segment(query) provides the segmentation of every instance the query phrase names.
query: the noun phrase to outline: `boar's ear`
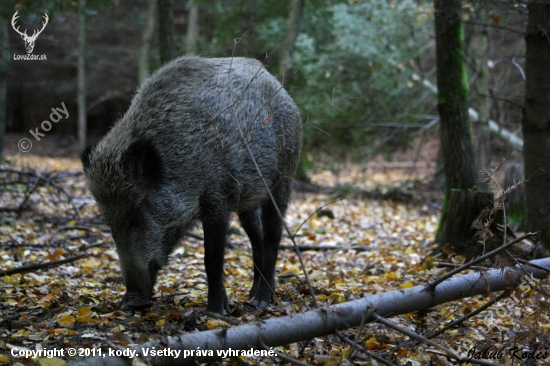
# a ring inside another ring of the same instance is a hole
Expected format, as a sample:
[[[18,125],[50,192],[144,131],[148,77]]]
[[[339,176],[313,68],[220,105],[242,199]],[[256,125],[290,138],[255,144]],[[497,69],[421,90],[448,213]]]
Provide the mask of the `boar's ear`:
[[[159,182],[162,169],[161,164],[161,160],[158,152],[151,141],[147,139],[141,139],[136,141],[135,141],[130,145],[125,158],[125,163],[129,168],[134,176],[143,181],[146,185],[150,185]]]
[[[90,164],[90,156],[92,152],[95,148],[95,145],[89,145],[83,150],[82,150],[80,155],[83,166],[85,170],[89,168]]]

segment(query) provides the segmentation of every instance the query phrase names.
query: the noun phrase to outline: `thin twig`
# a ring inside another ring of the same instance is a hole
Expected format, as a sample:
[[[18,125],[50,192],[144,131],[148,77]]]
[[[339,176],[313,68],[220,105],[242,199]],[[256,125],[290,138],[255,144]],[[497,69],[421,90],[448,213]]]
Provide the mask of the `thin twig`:
[[[20,318],[21,314],[16,314],[9,316],[1,321],[0,322],[0,328],[4,326],[6,324],[10,323],[12,321],[16,320]]]
[[[328,246],[306,245],[299,245],[295,246],[291,245],[280,245],[278,249],[285,250],[293,250],[297,249],[301,251],[305,251],[309,250],[316,251],[326,251],[333,250],[338,251],[355,250],[359,252],[365,251],[378,250],[383,248],[378,247],[366,246]]]
[[[278,351],[276,353],[276,357],[280,358],[285,361],[288,362],[301,366],[309,366],[309,364],[305,363]],[[273,348],[269,348],[265,343],[261,342],[260,345],[264,350],[269,351]]]
[[[435,265],[442,267],[456,268],[462,266],[461,264],[450,263],[444,262],[436,262]],[[482,270],[482,271],[490,269],[488,267],[472,266],[468,268],[474,270]]]
[[[40,180],[36,180],[34,184],[30,190],[26,190],[24,199],[22,201],[18,208],[16,217],[19,218],[21,217],[22,212],[25,205],[28,201],[31,195],[35,192],[38,187]]]
[[[462,362],[468,362],[486,366],[499,366],[493,363],[482,360],[465,357],[461,357],[451,350],[418,334],[413,332],[406,328],[400,326],[380,316],[373,311],[370,311],[370,316],[374,317],[376,321],[384,325],[423,343],[430,345],[445,352],[446,356],[450,357]]]
[[[204,240],[204,237],[200,235],[189,232],[187,232],[183,235],[191,237],[198,240]]]
[[[24,176],[29,176],[38,179],[37,185],[41,181],[52,187],[57,190],[58,194],[62,194],[66,196],[68,202],[72,207],[79,221],[82,221],[82,218],[78,209],[74,203],[71,195],[69,194],[61,187],[56,183],[55,184],[56,177],[45,176],[33,171],[21,171],[14,169],[9,168],[1,167],[0,172],[16,174]]]
[[[295,231],[295,232],[293,236],[295,237],[305,223],[311,219],[315,214],[324,208],[336,202],[341,201],[341,199],[337,199],[319,207],[305,219]]]
[[[511,291],[508,290],[504,291],[496,297],[475,310],[452,322],[448,324],[442,328],[426,336],[426,338],[433,338],[440,334],[444,333],[447,330],[459,324],[460,324],[476,315],[485,310],[499,301],[504,298],[510,295]]]
[[[515,244],[536,234],[533,233],[527,233],[507,243],[492,251],[469,262],[459,267],[445,275],[434,281],[427,284],[427,288],[431,288],[432,289],[442,282],[450,278],[456,274],[464,270],[469,268],[475,264],[479,263],[487,259]]]
[[[503,221],[504,219],[503,228],[503,244],[507,243],[506,242],[507,234],[507,218],[506,209],[503,197],[503,192],[500,186],[496,180],[493,175],[502,165],[505,161],[501,161],[501,162],[497,168],[492,172],[488,172],[486,168],[484,167],[483,166],[483,170],[494,183],[497,189],[499,194],[499,198],[501,201],[503,213]]]
[[[334,331],[342,341],[348,344],[366,354],[370,357],[386,365],[391,366],[396,366],[396,365],[389,361],[368,350],[360,345],[358,343],[351,340],[345,336],[338,330]],[[351,351],[350,354],[351,356]]]
[[[90,231],[91,229],[91,228],[84,226],[79,226],[65,225],[67,226],[62,226],[57,230],[60,231],[78,230],[85,231]]]
[[[83,258],[87,256],[87,254],[82,254],[75,256],[57,261],[52,261],[39,264],[31,265],[22,267],[14,268],[8,270],[0,271],[0,277],[5,276],[11,275],[19,273],[22,274],[42,269],[48,269],[52,267],[56,267],[68,263],[73,262],[79,259]]]
[[[525,260],[521,259],[518,258],[517,261],[523,264],[525,264],[539,269],[550,273],[550,268],[549,268],[535,264]]]

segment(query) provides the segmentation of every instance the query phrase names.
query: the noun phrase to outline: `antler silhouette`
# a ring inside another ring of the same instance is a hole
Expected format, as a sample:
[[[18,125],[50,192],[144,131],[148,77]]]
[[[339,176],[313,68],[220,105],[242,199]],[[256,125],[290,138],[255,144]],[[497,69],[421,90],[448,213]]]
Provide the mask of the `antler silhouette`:
[[[43,26],[41,30],[34,30],[32,36],[27,36],[27,29],[23,32],[19,31],[19,25],[16,29],[16,21],[18,17],[18,11],[16,11],[12,18],[11,24],[13,28],[17,33],[21,35],[21,36],[25,42],[25,46],[28,53],[31,53],[33,50],[35,41],[45,28],[48,23],[49,19],[48,15],[45,12],[44,18],[46,22],[42,22]]]

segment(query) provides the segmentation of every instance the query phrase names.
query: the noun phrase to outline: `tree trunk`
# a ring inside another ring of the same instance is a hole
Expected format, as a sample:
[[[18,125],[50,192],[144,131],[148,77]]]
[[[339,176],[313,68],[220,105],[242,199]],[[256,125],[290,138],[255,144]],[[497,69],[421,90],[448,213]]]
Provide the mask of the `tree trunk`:
[[[443,205],[439,228],[435,239],[441,244],[447,244],[441,241],[442,238],[451,238],[451,232],[442,232],[452,228],[454,233],[460,231],[465,233],[469,231],[471,223],[465,227],[457,228],[446,224],[447,217],[455,217],[455,213],[449,214],[448,210],[455,210],[459,213],[463,211],[464,207],[449,205],[451,190],[456,189],[466,190],[476,185],[476,173],[468,114],[468,108],[469,86],[463,62],[463,48],[464,30],[461,21],[461,0],[435,0],[436,55],[438,98],[438,110],[440,115],[441,135],[441,146],[443,154],[445,179],[445,189]],[[454,241],[449,244],[463,244]]]
[[[286,39],[284,44],[283,53],[279,70],[279,79],[283,85],[287,84],[291,77],[290,72],[292,65],[292,57],[297,37],[299,33],[303,4],[303,0],[292,0],[288,23]]]
[[[274,347],[306,340],[334,333],[338,329],[343,329],[374,321],[374,317],[366,310],[372,309],[381,317],[393,316],[427,309],[440,304],[494,291],[501,291],[516,287],[523,283],[522,287],[528,288],[524,278],[546,278],[548,274],[539,267],[550,267],[550,258],[532,261],[537,267],[525,266],[522,270],[518,266],[512,267],[492,269],[482,273],[477,272],[451,278],[438,285],[432,290],[424,285],[366,296],[361,299],[279,318],[271,318],[259,322],[221,329],[189,333],[174,337],[167,337],[132,347],[143,362],[154,365],[192,365],[219,360],[223,357],[217,350],[247,350],[253,347],[261,349],[265,346]],[[132,365],[132,359],[124,357],[87,357],[70,365],[77,366],[93,366],[106,365],[115,366]],[[162,350],[167,348],[180,351],[179,357],[168,357],[161,354],[145,356],[143,350]],[[468,355],[469,344],[465,349],[459,350],[458,355],[465,363],[471,355]],[[528,272],[525,277],[521,271]]]
[[[5,137],[7,126],[7,93],[8,75],[11,61],[9,49],[9,35],[8,31],[9,23],[2,17],[0,17],[0,49],[2,50],[0,58],[0,160],[4,157],[5,143]]]
[[[199,5],[198,0],[193,0],[189,10],[187,31],[186,40],[186,53],[190,55],[195,55],[197,52],[197,43],[199,31]]]
[[[159,34],[160,62],[164,64],[174,58],[176,54],[175,47],[175,41],[173,19],[173,0],[158,0],[158,6]]]
[[[87,141],[86,96],[87,87],[86,86],[86,0],[79,0],[79,34],[78,71],[77,100],[78,98],[78,135],[79,145],[82,150],[86,147]]]
[[[477,129],[477,165],[480,169],[489,165],[490,157],[490,139],[489,124],[491,100],[489,97],[489,72],[487,64],[490,47],[489,26],[477,26],[477,48],[478,76],[476,84],[477,94],[479,119]],[[477,4],[477,17],[478,23],[485,23],[489,20],[488,5],[488,1],[482,1]],[[480,190],[489,190],[488,182],[480,183]]]
[[[256,54],[256,35],[255,26],[257,14],[256,11],[256,0],[242,0],[241,15],[241,35],[242,37],[239,46],[241,53],[244,57],[254,58]]]
[[[530,0],[528,4],[528,24],[525,31],[526,51],[526,62],[525,66],[526,82],[525,102],[522,125],[524,140],[524,175],[527,180],[525,187],[526,201],[525,225],[527,231],[537,231],[539,240],[546,248],[550,250],[550,86],[550,42],[548,36],[550,32],[550,1]]]
[[[156,0],[148,0],[148,12],[146,24],[143,30],[142,38],[142,42],[141,46],[139,59],[138,64],[138,76],[140,85],[149,75],[150,71],[149,57],[151,45],[155,30],[155,25],[156,13],[157,7]]]
[[[281,83],[286,87],[289,94],[291,94],[290,83],[291,77],[292,59],[297,37],[299,33],[301,21],[302,10],[304,2],[303,0],[292,0],[289,14],[286,38],[283,48],[283,52],[279,69],[278,77]],[[307,174],[305,167],[308,163],[308,161],[304,151],[302,151],[295,177],[298,180],[307,183],[311,183],[311,181]]]
[[[441,230],[441,235],[438,242],[443,245],[449,243],[454,247],[455,252],[466,256],[467,260],[482,255],[484,250],[489,251],[502,244],[502,240],[497,237],[489,243],[489,247],[484,248],[479,242],[481,239],[478,235],[478,229],[472,225],[485,209],[493,209],[493,194],[490,192],[477,192],[458,189],[452,189],[449,197],[447,214],[446,219]],[[502,211],[498,210],[498,215],[493,215],[491,228],[493,233],[498,233],[497,224],[502,224]]]

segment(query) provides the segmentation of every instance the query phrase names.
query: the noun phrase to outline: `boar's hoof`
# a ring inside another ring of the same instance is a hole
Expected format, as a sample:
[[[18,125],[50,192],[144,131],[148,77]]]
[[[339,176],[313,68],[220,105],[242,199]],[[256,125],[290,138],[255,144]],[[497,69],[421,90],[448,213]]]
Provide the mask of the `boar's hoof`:
[[[121,302],[121,310],[125,311],[130,310],[141,310],[146,308],[150,308],[152,306],[152,302],[150,301],[148,302],[137,303],[135,302]]]
[[[209,292],[208,297],[207,306],[206,310],[210,312],[222,315],[229,315],[234,311],[229,307],[229,303],[227,295],[225,290],[217,292]]]
[[[152,306],[152,302],[150,300],[148,301],[134,301],[136,300],[129,301],[128,298],[128,294],[125,294],[120,303],[120,309],[124,311],[131,310],[140,310],[145,308],[149,308]]]
[[[228,302],[226,301],[222,304],[210,305],[210,302],[207,306],[206,311],[222,315],[231,315],[233,311],[229,306]]]
[[[267,307],[269,304],[269,302],[263,301],[261,301],[257,299],[255,299],[252,303],[254,306],[260,309]]]

